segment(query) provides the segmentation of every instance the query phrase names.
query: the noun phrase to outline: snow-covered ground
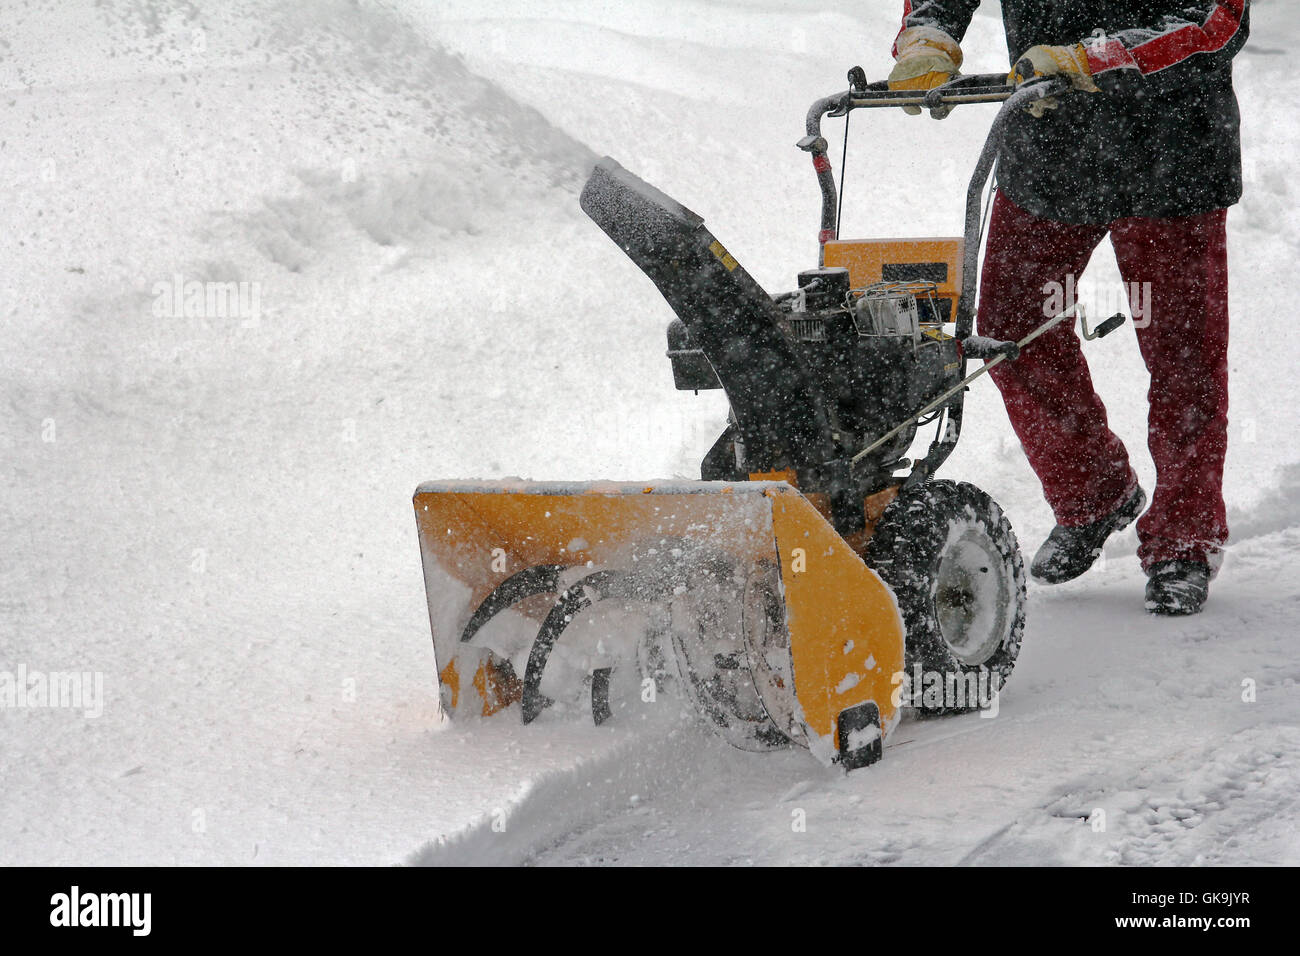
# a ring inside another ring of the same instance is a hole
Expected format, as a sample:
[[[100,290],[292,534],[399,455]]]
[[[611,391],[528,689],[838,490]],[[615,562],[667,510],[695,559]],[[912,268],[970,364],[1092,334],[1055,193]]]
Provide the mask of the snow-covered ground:
[[[735,752],[663,711],[598,729],[556,720],[441,725],[410,495],[421,479],[519,475],[543,479],[691,477],[726,412],[717,396],[674,393],[662,347],[669,311],[646,280],[576,208],[586,167],[606,153],[696,210],[766,288],[780,290],[814,262],[818,194],[796,140],[810,100],[841,88],[850,64],[884,76],[899,4],[842,0],[677,0],[598,5],[570,0],[233,0],[206,6],[160,0],[9,0],[0,11],[0,179],[7,210],[1,245],[0,673],[72,671],[103,675],[102,715],[42,707],[0,708],[0,863],[246,864],[439,862],[1300,863],[1300,665],[1294,626],[1300,607],[1300,414],[1288,391],[1298,367],[1286,335],[1288,283],[1300,246],[1294,164],[1300,129],[1281,89],[1300,25],[1285,0],[1255,0],[1254,37],[1236,62],[1246,155],[1246,199],[1231,212],[1233,371],[1227,490],[1235,540],[1204,615],[1176,622],[1145,616],[1132,531],[1111,542],[1103,566],[1068,586],[1031,589],[1024,650],[997,717],[903,723],[879,766],[844,777],[797,751],[759,756]],[[924,235],[957,231],[965,181],[990,113],[968,108],[939,123],[892,114],[855,120],[845,222],[849,234]],[[991,385],[972,391],[966,434],[946,473],[978,483],[1002,502],[1028,551],[1052,524]],[[1099,388],[1145,479],[1145,379],[1130,332],[1088,346]],[[968,71],[996,70],[1007,62],[993,3],[967,35]],[[242,284],[242,309],[185,308],[186,282]],[[1101,313],[1118,274],[1104,246],[1090,270]]]

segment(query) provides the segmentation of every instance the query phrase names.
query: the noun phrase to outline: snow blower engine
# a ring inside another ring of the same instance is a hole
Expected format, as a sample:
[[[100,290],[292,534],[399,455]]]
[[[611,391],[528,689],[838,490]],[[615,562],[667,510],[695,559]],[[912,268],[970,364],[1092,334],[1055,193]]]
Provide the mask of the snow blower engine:
[[[874,762],[904,706],[932,713],[985,707],[1013,669],[1023,632],[1025,585],[1021,557],[1011,527],[996,503],[973,485],[933,477],[958,443],[966,384],[1066,316],[1059,316],[1017,344],[972,336],[983,193],[1007,117],[1033,100],[1063,92],[1049,80],[1009,88],[1001,76],[967,76],[928,92],[891,91],[853,70],[848,91],[815,102],[799,147],[811,154],[822,197],[819,267],[800,273],[795,291],[769,296],[694,213],[607,158],[596,165],[580,197],[583,210],[654,283],[677,317],[668,328],[668,355],[677,389],[723,389],[730,405],[727,427],[703,460],[700,481],[634,483],[428,482],[414,496],[443,709],[457,716],[519,713],[524,723],[566,711],[614,721],[669,696],[688,699],[706,723],[738,747],[759,750],[796,744],[849,769]],[[863,109],[917,105],[934,109],[1002,102],[968,188],[964,236],[952,238],[847,240],[838,237],[837,195],[821,119]],[[923,426],[934,426],[934,437],[914,460],[907,457]],[[964,364],[972,358],[986,361],[969,377]]]

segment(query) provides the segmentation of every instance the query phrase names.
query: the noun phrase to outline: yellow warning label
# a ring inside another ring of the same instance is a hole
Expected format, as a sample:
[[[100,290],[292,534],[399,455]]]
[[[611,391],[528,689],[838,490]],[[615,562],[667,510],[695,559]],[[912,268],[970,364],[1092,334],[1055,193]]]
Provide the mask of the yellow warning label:
[[[730,254],[720,242],[715,239],[711,244],[709,249],[728,271],[733,271],[738,264],[736,259]]]

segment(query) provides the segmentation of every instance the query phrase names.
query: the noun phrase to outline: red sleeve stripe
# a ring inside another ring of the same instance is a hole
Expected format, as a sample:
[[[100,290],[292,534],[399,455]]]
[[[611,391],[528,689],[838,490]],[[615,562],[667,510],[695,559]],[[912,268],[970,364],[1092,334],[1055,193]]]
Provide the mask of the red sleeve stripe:
[[[907,27],[907,18],[912,14],[913,8],[911,0],[904,0],[904,7],[902,20],[902,24],[895,38],[893,47],[891,49],[891,54],[896,60],[898,55],[897,46],[897,38]]]
[[[1089,71],[1094,76],[1112,69],[1137,68],[1137,64],[1127,49],[1120,40],[1108,37],[1091,43],[1085,40],[1085,48]]]
[[[1217,4],[1203,25],[1188,24],[1157,36],[1129,49],[1118,39],[1109,37],[1090,44],[1085,41],[1089,70],[1093,75],[1114,69],[1137,69],[1144,75],[1155,73],[1172,66],[1198,53],[1213,53],[1225,47],[1239,31],[1246,0],[1224,0]]]

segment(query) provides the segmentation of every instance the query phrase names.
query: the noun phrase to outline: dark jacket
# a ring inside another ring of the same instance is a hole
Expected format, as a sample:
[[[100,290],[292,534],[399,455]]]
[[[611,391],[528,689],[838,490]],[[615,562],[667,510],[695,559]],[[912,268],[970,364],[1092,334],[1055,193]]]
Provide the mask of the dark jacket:
[[[1034,45],[1084,43],[1098,93],[1070,93],[1040,120],[1022,113],[1009,124],[998,172],[1001,188],[1012,201],[1036,215],[1064,222],[1102,224],[1133,216],[1161,218],[1190,215],[1228,206],[1239,200],[1242,188],[1238,106],[1232,87],[1231,60],[1245,43],[1250,26],[1247,0],[1001,0],[1010,63]],[[904,27],[925,25],[936,28],[961,41],[980,0],[904,0]]]

